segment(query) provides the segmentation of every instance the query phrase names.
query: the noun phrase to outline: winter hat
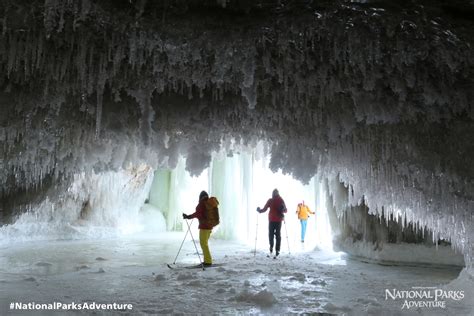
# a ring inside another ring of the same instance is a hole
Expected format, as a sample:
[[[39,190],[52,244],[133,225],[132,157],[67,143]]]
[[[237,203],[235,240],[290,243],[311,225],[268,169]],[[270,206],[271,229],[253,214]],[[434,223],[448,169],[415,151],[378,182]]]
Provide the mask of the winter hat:
[[[274,189],[272,193],[272,197],[275,197],[279,195],[279,191],[276,189]]]
[[[200,201],[205,198],[208,198],[208,193],[206,191],[202,191],[199,196],[199,201]]]

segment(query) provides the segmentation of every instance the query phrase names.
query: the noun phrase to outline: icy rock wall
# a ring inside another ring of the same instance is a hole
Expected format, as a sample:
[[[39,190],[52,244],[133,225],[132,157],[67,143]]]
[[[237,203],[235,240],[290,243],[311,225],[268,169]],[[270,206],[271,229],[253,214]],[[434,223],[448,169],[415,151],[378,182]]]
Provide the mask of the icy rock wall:
[[[161,226],[164,231],[164,221],[159,211],[146,208],[142,209],[150,189],[152,178],[151,167],[144,165],[131,167],[118,172],[84,173],[74,175],[72,182],[66,190],[60,191],[51,188],[41,202],[31,205],[29,210],[19,215],[12,224],[0,227],[1,243],[36,240],[65,239],[103,238],[118,236],[146,230],[146,221],[154,220],[154,231],[158,233]],[[159,222],[163,222],[162,226]]]
[[[334,246],[336,250],[343,251],[360,260],[389,265],[413,265],[436,266],[445,266],[445,268],[464,267],[465,263],[463,255],[454,251],[451,247],[446,245],[430,246],[425,244],[401,243],[389,243],[381,244],[378,248],[374,244],[361,241],[355,241],[350,238],[338,241]]]
[[[433,265],[439,264],[465,266],[464,256],[457,249],[453,249],[449,240],[439,240],[439,235],[434,234],[432,230],[418,222],[410,222],[399,213],[390,213],[387,217],[382,206],[381,215],[371,215],[363,197],[356,206],[347,204],[349,192],[348,188],[336,177],[325,181],[325,191],[328,202],[327,206],[328,214],[332,218],[333,240],[334,250],[343,251],[354,256],[385,263],[421,263]]]
[[[1,1],[2,28],[0,43],[0,172],[1,200],[10,202],[12,192],[38,187],[48,177],[57,182],[67,182],[81,172],[118,170],[132,164],[147,163],[155,168],[175,168],[181,155],[186,157],[186,169],[196,175],[209,166],[213,151],[231,151],[240,146],[253,147],[261,139],[268,144],[272,170],[282,170],[306,182],[317,173],[323,178],[337,175],[350,189],[347,205],[356,205],[364,195],[370,213],[381,215],[382,205],[388,214],[398,213],[431,229],[436,236],[449,238],[454,246],[472,259],[474,193],[474,165],[469,163],[473,154],[474,123],[473,90],[474,66],[472,20],[456,20],[435,3],[414,1],[399,7],[392,2],[378,2],[377,6],[345,2],[320,3],[227,1],[225,7],[215,1],[126,2],[108,1],[97,2],[48,0],[44,2]]]

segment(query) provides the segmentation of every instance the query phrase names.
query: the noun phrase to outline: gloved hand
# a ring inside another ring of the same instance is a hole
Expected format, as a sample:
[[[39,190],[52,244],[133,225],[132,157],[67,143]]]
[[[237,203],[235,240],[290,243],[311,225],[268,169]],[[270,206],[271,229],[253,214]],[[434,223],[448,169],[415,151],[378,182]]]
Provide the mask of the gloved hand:
[[[184,213],[182,214],[183,218],[184,219],[189,219],[189,216]]]
[[[256,211],[260,213],[261,213],[261,208],[259,207],[257,207]]]

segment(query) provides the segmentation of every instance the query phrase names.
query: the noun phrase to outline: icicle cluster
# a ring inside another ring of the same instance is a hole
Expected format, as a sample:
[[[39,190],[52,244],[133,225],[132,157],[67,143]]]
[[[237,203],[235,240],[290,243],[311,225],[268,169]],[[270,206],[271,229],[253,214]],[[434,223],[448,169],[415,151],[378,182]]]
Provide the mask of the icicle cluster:
[[[338,175],[350,188],[348,203],[354,206],[364,196],[371,212],[380,214],[382,206],[387,213],[398,213],[433,230],[435,236],[445,236],[472,259],[474,192],[472,159],[474,130],[472,24],[468,21],[457,24],[420,7],[400,11],[357,5],[329,4],[325,7],[286,12],[281,8],[259,16],[245,15],[232,17],[197,16],[188,11],[181,14],[158,8],[154,16],[143,15],[145,2],[137,1],[131,15],[127,8],[101,6],[98,2],[46,0],[43,6],[33,5],[27,10],[13,3],[3,6],[2,35],[0,39],[0,143],[0,183],[3,199],[11,199],[25,190],[36,190],[45,179],[57,183],[84,171],[117,170],[132,163],[146,162],[150,165],[173,168],[182,154],[187,157],[187,169],[197,175],[209,164],[212,152],[220,149],[239,150],[239,146],[252,147],[260,140],[266,141],[272,156],[271,168],[281,169],[306,182],[317,172],[323,177]]]

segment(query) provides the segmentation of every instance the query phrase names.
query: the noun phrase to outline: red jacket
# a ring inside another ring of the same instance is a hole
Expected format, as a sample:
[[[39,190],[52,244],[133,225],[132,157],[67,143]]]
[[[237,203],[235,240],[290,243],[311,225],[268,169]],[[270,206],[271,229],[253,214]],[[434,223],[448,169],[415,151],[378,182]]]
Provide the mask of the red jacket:
[[[205,229],[212,230],[212,227],[204,221],[205,220],[206,208],[205,201],[206,203],[207,199],[204,199],[200,201],[196,207],[196,212],[188,216],[188,218],[197,218],[199,221],[199,229]]]
[[[283,221],[284,216],[282,214],[287,212],[286,206],[283,199],[279,196],[274,197],[276,198],[270,198],[267,202],[264,207],[260,212],[264,212],[269,208],[270,208],[269,215],[269,221],[272,222],[279,222]]]

